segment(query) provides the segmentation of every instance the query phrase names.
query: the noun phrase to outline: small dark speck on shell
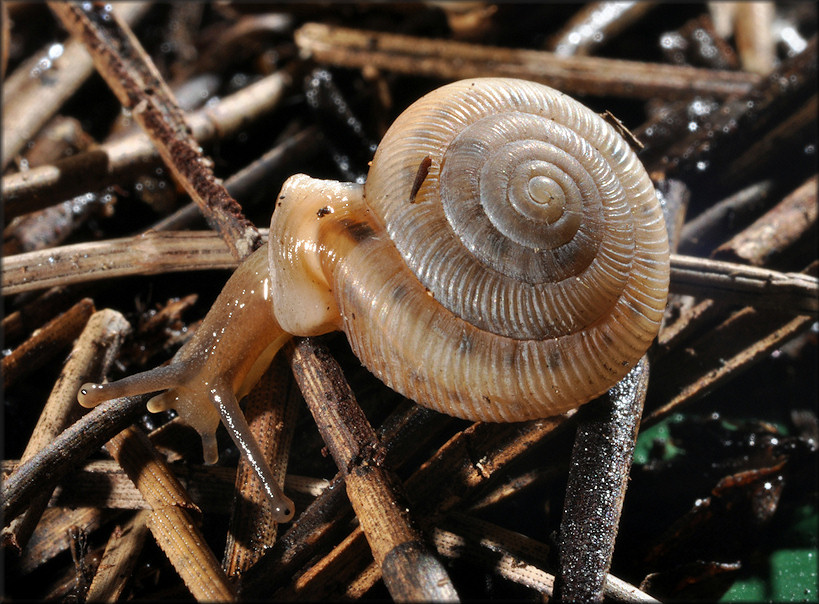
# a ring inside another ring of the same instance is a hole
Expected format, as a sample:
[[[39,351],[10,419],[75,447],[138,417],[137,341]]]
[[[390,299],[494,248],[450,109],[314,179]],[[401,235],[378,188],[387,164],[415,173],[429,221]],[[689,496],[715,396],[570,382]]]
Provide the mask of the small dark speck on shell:
[[[469,354],[473,347],[473,341],[471,337],[466,333],[462,333],[459,344],[458,352],[462,354]]]
[[[550,351],[547,358],[547,367],[552,368],[560,366],[562,362],[561,357],[560,351],[557,349],[553,349],[555,350]]]

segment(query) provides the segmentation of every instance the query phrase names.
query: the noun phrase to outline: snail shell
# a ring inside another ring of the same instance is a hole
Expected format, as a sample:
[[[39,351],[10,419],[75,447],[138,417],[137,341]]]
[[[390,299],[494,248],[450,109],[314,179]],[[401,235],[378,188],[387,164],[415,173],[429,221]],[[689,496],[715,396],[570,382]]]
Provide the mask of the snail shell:
[[[233,274],[197,332],[168,365],[108,384],[86,384],[78,397],[86,407],[110,398],[168,389],[148,402],[151,411],[172,407],[202,435],[206,461],[216,461],[215,429],[221,419],[268,489],[277,519],[288,520],[293,506],[277,486],[237,404],[290,335],[314,335],[343,329],[360,360],[389,386],[421,404],[458,417],[496,421],[515,421],[552,415],[578,406],[607,390],[628,372],[656,336],[667,298],[670,256],[662,213],[650,179],[630,148],[609,124],[581,104],[546,86],[513,79],[471,79],[442,87],[417,101],[394,122],[377,150],[365,186],[294,175],[283,186],[273,214],[267,251],[258,250]]]
[[[447,85],[423,97],[401,115],[381,140],[363,190],[298,176],[284,185],[284,201],[271,222],[270,253],[276,315],[285,330],[306,335],[327,330],[330,325],[345,331],[356,354],[387,385],[424,405],[463,418],[505,422],[548,416],[579,406],[617,383],[644,353],[657,333],[667,298],[669,278],[668,241],[660,206],[647,173],[627,144],[598,114],[549,87],[513,79],[474,79]],[[313,203],[343,229],[324,224],[320,233],[300,235],[317,246],[298,243],[291,209]],[[280,267],[286,266],[294,248],[315,250],[313,283],[324,278],[312,294]],[[327,311],[304,320],[305,298]]]

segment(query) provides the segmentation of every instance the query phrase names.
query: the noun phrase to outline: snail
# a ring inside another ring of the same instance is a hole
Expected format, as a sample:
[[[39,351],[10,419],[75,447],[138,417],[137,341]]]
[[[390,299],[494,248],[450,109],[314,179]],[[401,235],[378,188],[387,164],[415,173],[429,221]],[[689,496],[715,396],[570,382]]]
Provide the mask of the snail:
[[[289,177],[276,200],[268,241],[236,270],[199,328],[168,365],[110,383],[84,385],[78,397],[86,407],[116,397],[165,390],[148,402],[150,412],[172,407],[201,434],[206,462],[217,461],[215,434],[220,418],[265,484],[280,521],[291,518],[294,506],[276,486],[237,403],[250,389],[290,335],[310,336],[343,329],[359,359],[388,386],[425,406],[465,419],[509,422],[549,416],[575,408],[608,390],[632,368],[657,334],[667,298],[670,254],[661,208],[650,179],[634,153],[611,125],[580,103],[544,85],[513,79],[480,78],[448,84],[415,101],[389,128],[376,152],[365,185],[313,179],[302,174]]]

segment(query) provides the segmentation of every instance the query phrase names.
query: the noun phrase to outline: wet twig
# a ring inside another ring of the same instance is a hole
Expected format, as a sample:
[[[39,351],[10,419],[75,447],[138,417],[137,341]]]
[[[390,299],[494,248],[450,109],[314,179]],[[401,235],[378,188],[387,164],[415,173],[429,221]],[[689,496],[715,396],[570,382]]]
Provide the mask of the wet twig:
[[[555,587],[555,597],[569,601],[602,601],[618,529],[649,378],[649,364],[645,356],[620,382],[599,399],[582,408],[577,415],[578,428],[572,452],[560,538],[560,571]]]
[[[9,218],[58,203],[70,197],[97,190],[113,184],[121,184],[155,167],[160,160],[159,153],[149,137],[143,132],[137,132],[119,139],[99,145],[94,150],[26,171],[4,176],[2,185],[5,216]],[[274,73],[221,100],[217,106],[207,106],[185,116],[193,137],[200,143],[205,144],[230,135],[271,110],[279,103],[290,78],[286,73]]]
[[[32,59],[24,63],[4,82],[3,99],[2,169],[6,167],[41,128],[93,72],[93,64],[85,48],[78,38],[72,38],[63,45],[58,56],[54,57],[49,51],[54,45],[49,45],[33,55]],[[133,24],[139,21],[150,6],[148,2],[124,2],[116,5],[116,11],[126,23]],[[50,68],[43,69],[44,60]],[[33,105],[37,106],[37,111],[30,111]],[[4,36],[4,42],[8,42],[8,36]]]

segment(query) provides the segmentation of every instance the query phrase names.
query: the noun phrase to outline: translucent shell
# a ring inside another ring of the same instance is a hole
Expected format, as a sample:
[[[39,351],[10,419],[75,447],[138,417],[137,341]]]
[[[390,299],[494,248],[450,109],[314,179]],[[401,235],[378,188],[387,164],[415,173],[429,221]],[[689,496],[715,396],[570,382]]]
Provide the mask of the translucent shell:
[[[290,335],[315,335],[343,328],[360,360],[389,386],[421,404],[452,415],[476,420],[513,421],[549,416],[583,404],[617,383],[645,352],[658,330],[667,298],[669,255],[664,221],[650,179],[631,150],[610,125],[579,103],[545,86],[513,79],[474,79],[447,85],[420,99],[396,120],[379,146],[366,185],[322,181],[298,174],[285,181],[272,217],[268,249],[257,251],[234,273],[195,335],[178,351],[171,364],[105,384],[84,384],[78,398],[86,407],[116,397],[166,390],[149,401],[150,411],[172,407],[202,435],[206,461],[217,460],[215,432],[220,419],[267,489],[275,519],[285,521],[293,516],[293,503],[283,495],[239,407],[238,400],[246,394]]]
[[[359,358],[388,385],[423,404],[457,416],[473,419],[513,421],[546,416],[576,407],[607,390],[630,370],[656,336],[667,298],[669,267],[667,236],[661,210],[650,179],[634,153],[610,125],[578,102],[546,86],[513,79],[474,79],[447,85],[418,100],[396,120],[378,147],[364,191],[365,204],[392,243],[363,241],[334,278],[344,327]],[[344,282],[343,275],[356,274],[354,283]]]

